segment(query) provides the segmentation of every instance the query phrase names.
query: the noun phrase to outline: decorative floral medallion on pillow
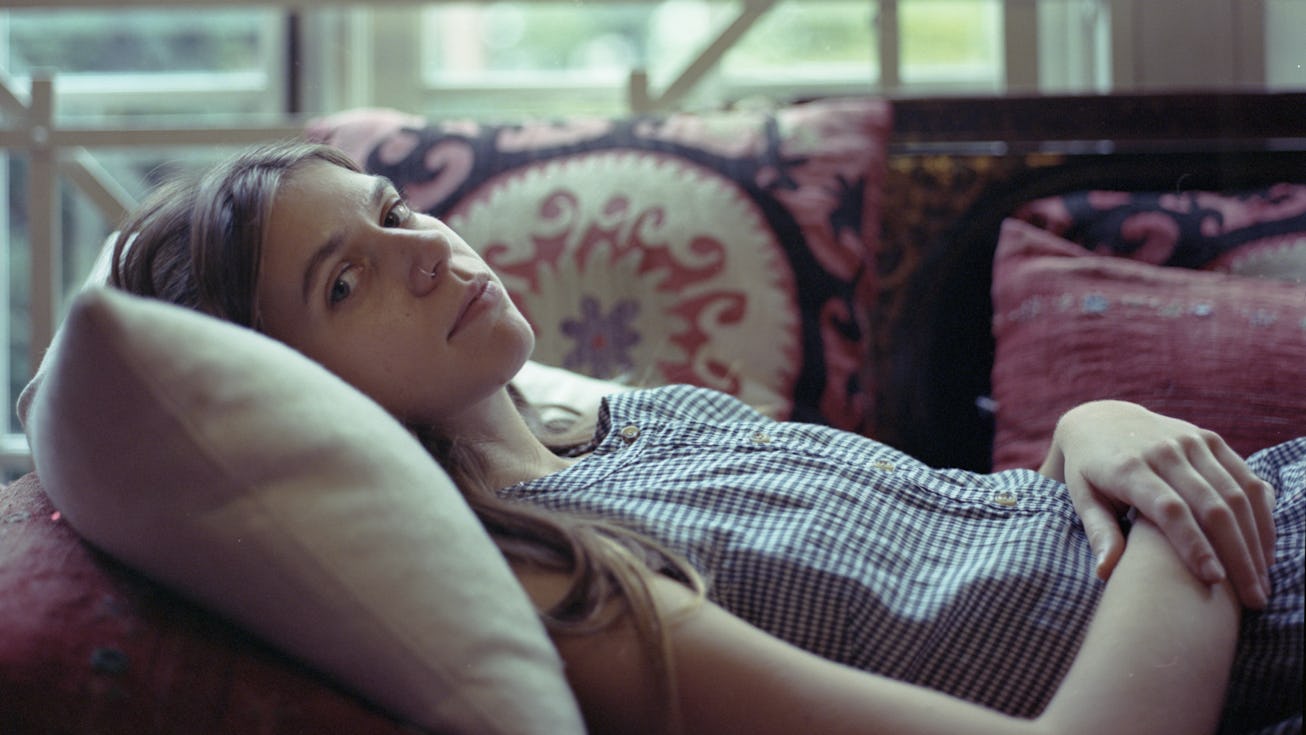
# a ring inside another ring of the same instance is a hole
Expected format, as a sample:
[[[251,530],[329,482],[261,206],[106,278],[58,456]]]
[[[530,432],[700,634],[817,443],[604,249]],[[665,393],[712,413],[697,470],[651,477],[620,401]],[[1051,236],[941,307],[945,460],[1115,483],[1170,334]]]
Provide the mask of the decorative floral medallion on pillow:
[[[1154,264],[1223,271],[1243,275],[1272,277],[1306,282],[1306,184],[1281,183],[1261,189],[1227,194],[1200,191],[1176,192],[1082,191],[1033,201],[1018,209],[1015,216],[1100,254],[1117,255]]]
[[[555,159],[505,176],[461,201],[445,216],[448,224],[470,242],[477,243],[538,333],[536,360],[593,376],[611,378],[653,367],[655,382],[688,382],[729,392],[757,405],[786,406],[794,387],[801,348],[795,285],[779,244],[757,208],[734,187],[682,160],[639,151],[583,153]],[[690,218],[702,228],[692,237],[682,237],[675,218]],[[608,184],[600,190],[575,185],[595,181]],[[504,218],[504,212],[526,212],[535,216]]]
[[[865,369],[871,341],[867,329],[890,109],[883,99],[823,100],[764,112],[729,112],[615,120],[585,118],[506,125],[430,121],[390,110],[353,110],[313,122],[308,137],[340,146],[369,171],[391,177],[414,208],[445,219],[494,266],[539,337],[534,359],[593,376],[653,385],[680,381],[723,390],[778,416],[861,430],[871,414],[871,387]]]
[[[993,469],[1034,468],[1041,464],[1059,416],[1081,402],[1107,398],[1128,400],[1219,433],[1234,450],[1244,455],[1306,434],[1306,284],[1157,266],[1096,254],[1022,221],[1010,219],[1003,224],[995,261],[993,285],[995,356],[991,385],[997,406]]]

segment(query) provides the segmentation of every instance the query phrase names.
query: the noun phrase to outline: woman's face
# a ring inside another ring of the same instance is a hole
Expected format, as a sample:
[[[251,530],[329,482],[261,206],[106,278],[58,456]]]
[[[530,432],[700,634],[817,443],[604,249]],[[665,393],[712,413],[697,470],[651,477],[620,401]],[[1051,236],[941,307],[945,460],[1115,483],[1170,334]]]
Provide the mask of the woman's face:
[[[435,218],[411,212],[388,181],[315,160],[297,169],[278,187],[265,234],[257,296],[262,330],[317,361],[365,393],[406,423],[448,425],[504,386],[516,373],[534,348],[534,334],[486,263],[455,233]]]

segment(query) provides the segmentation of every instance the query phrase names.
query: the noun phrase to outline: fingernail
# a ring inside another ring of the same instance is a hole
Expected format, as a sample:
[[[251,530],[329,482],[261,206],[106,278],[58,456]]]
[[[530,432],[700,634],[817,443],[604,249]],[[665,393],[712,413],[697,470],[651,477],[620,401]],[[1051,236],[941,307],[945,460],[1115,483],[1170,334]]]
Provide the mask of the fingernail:
[[[1213,584],[1225,580],[1225,571],[1216,559],[1208,556],[1201,564],[1200,569],[1202,578],[1208,583]]]

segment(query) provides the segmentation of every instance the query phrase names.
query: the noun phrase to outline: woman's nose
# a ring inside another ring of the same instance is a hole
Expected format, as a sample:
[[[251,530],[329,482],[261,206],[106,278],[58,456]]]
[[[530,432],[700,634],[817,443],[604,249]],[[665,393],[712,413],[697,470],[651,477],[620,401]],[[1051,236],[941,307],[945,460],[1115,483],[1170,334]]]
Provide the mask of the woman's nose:
[[[447,275],[451,249],[448,239],[440,231],[430,230],[404,232],[400,237],[399,252],[396,265],[401,271],[400,275],[407,283],[410,290],[417,295],[423,295],[437,288]]]

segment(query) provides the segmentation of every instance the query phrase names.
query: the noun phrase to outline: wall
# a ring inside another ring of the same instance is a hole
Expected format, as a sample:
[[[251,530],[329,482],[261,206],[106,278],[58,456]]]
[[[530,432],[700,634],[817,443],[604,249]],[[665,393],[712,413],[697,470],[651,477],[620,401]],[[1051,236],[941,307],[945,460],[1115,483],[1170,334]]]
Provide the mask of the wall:
[[[1111,0],[1113,88],[1136,90],[1262,87],[1266,76],[1265,48],[1266,0]]]

